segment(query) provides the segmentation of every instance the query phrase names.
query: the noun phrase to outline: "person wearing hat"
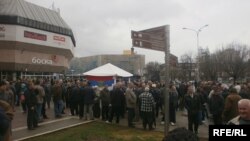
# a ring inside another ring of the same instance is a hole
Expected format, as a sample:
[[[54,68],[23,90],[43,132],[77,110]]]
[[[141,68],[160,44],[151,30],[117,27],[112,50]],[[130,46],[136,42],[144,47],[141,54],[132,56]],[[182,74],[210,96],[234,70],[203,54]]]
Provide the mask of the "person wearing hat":
[[[143,122],[143,128],[146,129],[148,124],[149,128],[149,130],[151,130],[154,128],[152,127],[154,118],[152,117],[154,117],[153,110],[155,107],[155,103],[154,99],[152,95],[149,91],[149,86],[146,86],[145,88],[145,92],[142,93],[139,97],[139,103],[140,107],[141,115]]]

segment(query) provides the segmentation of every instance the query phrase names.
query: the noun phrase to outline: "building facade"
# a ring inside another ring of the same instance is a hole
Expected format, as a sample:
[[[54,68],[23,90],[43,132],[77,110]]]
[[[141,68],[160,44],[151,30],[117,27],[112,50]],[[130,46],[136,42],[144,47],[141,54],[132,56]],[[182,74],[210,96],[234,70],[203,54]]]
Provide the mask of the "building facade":
[[[18,78],[22,78],[29,74],[41,74],[62,73],[69,68],[69,63],[73,56],[73,52],[75,45],[75,41],[72,30],[70,28],[63,20],[58,12],[38,6],[23,0],[1,0],[0,3],[0,79],[15,80]]]
[[[143,70],[145,66],[145,55],[131,54],[126,55],[120,54],[122,55],[100,55],[85,57],[77,58],[73,58],[70,64],[70,68],[68,72],[70,74],[71,72],[69,71],[75,71],[72,73],[76,74],[79,74],[90,70],[108,63],[110,63],[127,71],[133,74],[134,75],[142,76],[143,74]]]

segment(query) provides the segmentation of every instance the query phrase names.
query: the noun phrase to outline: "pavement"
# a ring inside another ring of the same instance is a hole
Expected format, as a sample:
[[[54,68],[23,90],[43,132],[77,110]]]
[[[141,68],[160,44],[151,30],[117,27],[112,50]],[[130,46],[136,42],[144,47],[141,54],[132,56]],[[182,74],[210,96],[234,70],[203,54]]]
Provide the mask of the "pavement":
[[[46,109],[46,114],[48,115],[49,119],[45,119],[43,122],[39,123],[39,127],[34,130],[29,130],[28,131],[26,121],[27,123],[27,114],[22,112],[21,107],[16,107],[15,115],[13,120],[12,123],[12,139],[15,141],[20,141],[28,138],[42,135],[50,133],[61,130],[90,122],[101,121],[100,119],[97,119],[89,121],[80,120],[77,116],[71,116],[69,110],[70,109],[65,109],[65,113],[62,118],[58,119],[57,120],[54,116],[53,106],[51,109]],[[169,125],[169,131],[179,127],[186,127],[186,129],[188,125],[187,122],[187,118],[186,114],[182,111],[177,111],[176,121],[176,125],[172,126],[173,125]],[[199,126],[198,135],[199,137],[208,139],[208,129],[209,121],[204,121],[206,122]],[[164,124],[161,124],[161,117],[160,117],[156,119],[156,126],[155,130],[158,131],[162,131],[164,134]],[[125,118],[121,119],[119,125],[123,126],[127,126],[127,120],[128,119]],[[135,122],[135,127],[141,129],[142,129],[142,123],[140,119],[138,122]]]

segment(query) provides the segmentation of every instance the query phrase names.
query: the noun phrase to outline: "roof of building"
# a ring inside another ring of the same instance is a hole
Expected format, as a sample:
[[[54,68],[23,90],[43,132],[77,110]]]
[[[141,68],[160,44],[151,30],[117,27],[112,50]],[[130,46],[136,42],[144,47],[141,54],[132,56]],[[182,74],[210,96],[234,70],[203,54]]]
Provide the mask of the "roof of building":
[[[70,36],[75,47],[75,39],[72,31],[68,25],[67,25],[58,12],[27,2],[23,0],[0,0],[0,24],[13,24],[25,26],[47,31],[64,35]]]

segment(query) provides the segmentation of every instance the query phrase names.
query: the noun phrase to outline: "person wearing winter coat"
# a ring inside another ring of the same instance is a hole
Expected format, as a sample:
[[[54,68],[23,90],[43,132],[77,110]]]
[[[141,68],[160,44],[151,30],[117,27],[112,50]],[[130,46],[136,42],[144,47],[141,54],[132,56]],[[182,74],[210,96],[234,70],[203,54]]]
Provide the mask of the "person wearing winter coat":
[[[213,117],[214,125],[218,125],[223,124],[222,119],[222,114],[224,106],[224,99],[222,95],[220,89],[219,91],[218,85],[214,92],[211,96],[209,100],[209,105],[210,113],[211,113]]]
[[[229,95],[227,96],[225,100],[224,109],[222,114],[222,118],[224,122],[225,123],[226,123],[231,119],[239,114],[238,111],[238,102],[241,98],[242,97],[238,94],[236,89],[235,88],[231,88],[229,91]]]
[[[185,107],[187,109],[188,115],[188,129],[196,134],[198,134],[199,118],[199,113],[201,109],[201,102],[200,97],[196,94],[195,94],[194,90],[194,86],[192,85],[191,84],[188,88],[187,94],[184,99]]]
[[[125,93],[126,103],[128,114],[128,127],[135,127],[134,123],[133,125],[133,120],[135,116],[136,100],[136,96],[133,90],[134,85],[131,83],[129,83]]]

